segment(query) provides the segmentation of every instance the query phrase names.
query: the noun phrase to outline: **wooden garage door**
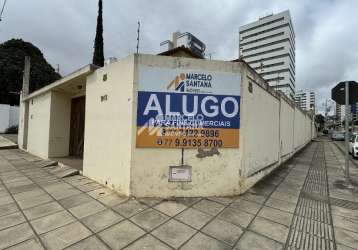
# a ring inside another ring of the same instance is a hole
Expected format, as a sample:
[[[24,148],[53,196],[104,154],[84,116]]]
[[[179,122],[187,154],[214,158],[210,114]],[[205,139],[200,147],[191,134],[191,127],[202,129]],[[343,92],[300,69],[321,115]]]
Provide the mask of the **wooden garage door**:
[[[71,156],[82,157],[83,157],[84,138],[85,120],[85,96],[81,97],[75,98],[72,99],[71,110],[71,118],[70,139],[70,143],[69,152]]]

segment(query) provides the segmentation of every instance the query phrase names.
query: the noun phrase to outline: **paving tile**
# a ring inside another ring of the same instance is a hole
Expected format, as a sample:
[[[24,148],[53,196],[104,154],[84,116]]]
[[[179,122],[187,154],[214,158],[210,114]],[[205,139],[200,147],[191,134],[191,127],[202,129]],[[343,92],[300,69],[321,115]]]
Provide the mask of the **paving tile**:
[[[64,207],[68,209],[82,204],[93,200],[89,195],[81,193],[81,194],[74,195],[63,199],[59,200],[59,203]]]
[[[293,214],[288,213],[277,209],[264,206],[260,211],[258,214],[258,216],[265,218],[284,225],[288,227],[290,226],[292,220]]]
[[[17,187],[27,185],[32,184],[34,183],[30,180],[26,180],[24,181],[20,181],[12,182],[5,184],[9,190],[10,189]]]
[[[125,248],[127,250],[140,250],[138,249],[145,250],[168,250],[172,249],[163,243],[152,236],[148,234],[142,238],[136,241],[132,244]]]
[[[222,204],[225,205],[227,205],[231,203],[235,198],[236,197],[209,197],[208,199]]]
[[[29,197],[29,198],[17,201],[18,205],[22,208],[20,209],[25,209],[37,206],[42,204],[47,203],[54,200],[47,194],[42,194],[44,195],[41,195],[33,197]]]
[[[175,218],[180,221],[193,227],[198,230],[200,229],[208,222],[213,218],[213,216],[202,212],[198,210],[192,208],[188,208],[188,209],[176,216]]]
[[[214,215],[216,215],[220,212],[225,208],[225,206],[219,203],[213,201],[209,201],[209,200],[204,199],[194,205],[193,208],[197,209],[208,214],[216,216]]]
[[[337,250],[356,250],[354,249],[349,247],[341,244],[336,243]]]
[[[141,229],[129,221],[125,220],[99,233],[99,237],[107,244],[113,249],[120,249],[126,246],[146,233]]]
[[[19,225],[0,231],[0,249],[15,245],[16,244],[31,238],[34,237],[34,233],[31,229],[27,222]]]
[[[348,209],[346,208],[334,206],[332,204],[331,208],[332,214],[342,216],[347,218],[354,219],[354,220],[358,221],[358,215],[357,211]]]
[[[289,229],[285,226],[266,219],[260,217],[256,217],[250,226],[249,229],[253,231],[263,235],[280,242],[284,244],[286,241]]]
[[[0,186],[0,197],[8,196],[9,194],[6,190],[2,190]]]
[[[358,246],[358,234],[350,231],[335,227],[335,234],[336,242],[352,248],[357,248]]]
[[[239,196],[239,199],[242,199],[250,201],[261,204],[263,204],[267,198],[268,197],[261,194],[255,193],[254,191],[250,190],[249,190],[243,194]]]
[[[110,195],[103,197],[102,197],[97,200],[104,204],[110,207],[112,207],[120,204],[123,203],[128,200],[128,197],[120,196],[119,196],[116,194],[110,194]]]
[[[251,214],[237,209],[234,209],[229,207],[225,209],[224,209],[222,213],[218,216],[219,219],[224,220],[230,223],[243,227],[247,227],[251,221],[254,217],[255,216]]]
[[[282,210],[293,214],[295,210],[297,204],[286,201],[280,200],[273,198],[270,197],[266,202],[265,205],[270,207]]]
[[[165,242],[171,246],[175,248],[177,248],[180,246],[192,236],[196,231],[193,229],[181,223],[174,220],[170,220],[153,231],[152,234],[161,240]]]
[[[92,236],[79,242],[65,249],[68,250],[107,250],[108,248],[105,244],[100,241],[96,236]]]
[[[73,222],[75,223],[72,223],[57,229],[49,232],[40,236],[44,244],[47,249],[62,249],[75,243],[91,235],[91,232],[86,228],[78,222]]]
[[[6,195],[1,197],[0,198],[0,206],[3,205],[10,204],[8,203],[13,203],[14,201],[10,195]]]
[[[77,189],[71,187],[71,188],[66,189],[66,188],[59,190],[51,192],[49,192],[54,198],[58,200],[66,198],[74,195],[81,194],[81,191]]]
[[[144,198],[136,199],[140,202],[152,207],[160,203],[163,199],[159,198],[151,197],[147,197],[149,198]]]
[[[105,206],[96,201],[91,201],[72,208],[68,210],[73,214],[73,215],[80,219],[96,213],[105,209]]]
[[[114,210],[119,213],[123,216],[128,218],[148,208],[146,205],[140,203],[135,200],[130,200],[126,202],[113,207],[113,211]]]
[[[251,191],[256,192],[254,193],[260,194],[264,196],[266,196],[270,195],[272,191],[276,188],[276,185],[274,185],[262,182],[257,182],[254,187],[251,188]],[[269,176],[265,177],[268,178],[269,178]]]
[[[21,223],[25,222],[25,219],[21,212],[17,212],[15,213],[14,213],[0,217],[0,230],[2,230],[9,227],[20,224]]]
[[[332,215],[333,219],[333,224],[336,228],[337,227],[348,230],[358,233],[358,221],[347,217],[344,217],[336,215]]]
[[[18,211],[18,209],[15,203],[8,203],[10,204],[0,205],[0,216],[4,216]]]
[[[6,249],[10,250],[42,250],[44,249],[39,240],[40,239],[34,238],[27,240],[9,248]]]
[[[146,230],[149,231],[163,223],[167,220],[169,219],[169,217],[155,210],[150,208],[132,217],[131,220],[132,221]]]
[[[178,203],[174,201],[164,201],[154,207],[156,209],[170,216],[174,216],[187,208],[188,207],[180,203]]]
[[[97,199],[113,194],[114,192],[108,188],[102,187],[103,188],[96,189],[89,192],[86,193],[95,199]]]
[[[94,183],[94,181],[90,179],[80,175],[74,175],[76,176],[65,177],[63,180],[73,185],[74,186],[78,187],[79,186],[87,184]],[[75,178],[76,177],[78,178]]]
[[[12,196],[15,198],[15,200],[20,201],[29,199],[33,198],[37,196],[46,194],[45,191],[39,188],[35,188],[37,189],[31,189],[33,190],[29,191],[18,193]]]
[[[250,231],[246,231],[239,241],[235,247],[235,249],[244,250],[269,250],[273,249],[278,250],[283,249],[283,245],[273,240],[255,233]]]
[[[259,204],[254,202],[243,200],[235,200],[230,206],[231,208],[238,209],[242,211],[244,211],[248,213],[254,214],[254,215],[258,212],[262,205]]]
[[[204,198],[198,197],[179,197],[175,198],[175,200],[176,202],[184,205],[189,207],[190,206],[191,206],[203,199]]]
[[[84,185],[78,186],[76,187],[80,190],[84,192],[88,192],[96,189],[104,187],[100,184],[95,182],[92,183],[89,183]]]
[[[105,228],[115,224],[124,219],[122,216],[116,213],[111,210],[104,210],[102,211],[97,213],[89,216],[82,219],[82,222],[93,231],[96,232],[100,231]]]
[[[231,249],[231,247],[217,240],[203,234],[199,232],[182,247],[181,250],[204,250],[208,249],[213,250],[226,250]]]
[[[24,210],[23,211],[26,217],[30,220],[31,220],[48,215],[54,213],[58,212],[64,209],[59,205],[59,203],[54,201],[54,202],[47,203],[42,205]]]
[[[239,227],[227,222],[226,222],[222,220],[216,219],[212,221],[202,229],[202,233],[203,232],[232,246],[236,243],[237,240],[243,232],[243,230]]]
[[[39,218],[30,222],[35,230],[38,234],[42,234],[46,232],[50,231],[75,221],[75,219],[71,214],[66,211],[63,211],[43,217]]]
[[[297,195],[290,194],[286,192],[280,191],[276,191],[270,196],[273,198],[286,201],[291,202],[295,204],[297,203],[299,197],[298,193]]]

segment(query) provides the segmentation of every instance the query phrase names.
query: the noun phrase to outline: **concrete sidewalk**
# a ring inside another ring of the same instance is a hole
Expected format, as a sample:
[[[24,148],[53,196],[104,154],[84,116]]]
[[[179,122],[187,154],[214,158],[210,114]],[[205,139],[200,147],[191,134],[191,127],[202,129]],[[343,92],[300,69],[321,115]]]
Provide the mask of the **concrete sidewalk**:
[[[312,143],[291,161],[275,171],[242,196],[235,197],[191,198],[180,198],[169,200],[153,198],[138,199],[122,197],[93,181],[80,175],[60,178],[52,167],[43,167],[44,161],[16,149],[0,150],[0,249],[124,249],[298,249],[358,249],[358,203],[357,188],[343,178],[341,153],[333,143],[326,140]]]
[[[5,137],[7,136],[0,135],[0,149],[12,149],[17,148],[17,144]]]

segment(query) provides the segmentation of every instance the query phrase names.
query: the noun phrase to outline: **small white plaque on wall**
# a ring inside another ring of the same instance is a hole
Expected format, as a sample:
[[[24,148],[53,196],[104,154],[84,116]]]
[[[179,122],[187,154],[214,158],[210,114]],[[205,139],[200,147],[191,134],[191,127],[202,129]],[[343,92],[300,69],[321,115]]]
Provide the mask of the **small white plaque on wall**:
[[[191,166],[187,166],[183,165],[184,166],[170,166],[169,169],[169,181],[172,182],[191,182],[191,174],[192,176],[191,170]]]

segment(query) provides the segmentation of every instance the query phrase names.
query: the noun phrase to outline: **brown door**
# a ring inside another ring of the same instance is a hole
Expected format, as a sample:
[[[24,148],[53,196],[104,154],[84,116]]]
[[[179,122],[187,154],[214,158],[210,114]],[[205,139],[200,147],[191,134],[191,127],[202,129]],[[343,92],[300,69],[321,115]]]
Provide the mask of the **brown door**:
[[[70,143],[69,152],[71,156],[81,157],[82,159],[83,155],[84,140],[85,118],[85,96],[81,96],[83,97],[74,98],[72,99],[71,108],[71,116],[70,139]]]

